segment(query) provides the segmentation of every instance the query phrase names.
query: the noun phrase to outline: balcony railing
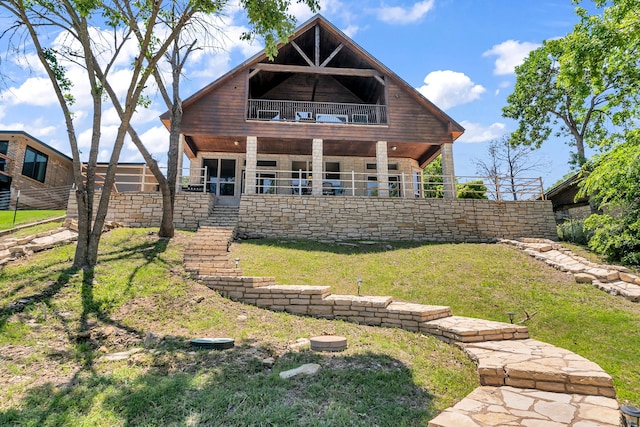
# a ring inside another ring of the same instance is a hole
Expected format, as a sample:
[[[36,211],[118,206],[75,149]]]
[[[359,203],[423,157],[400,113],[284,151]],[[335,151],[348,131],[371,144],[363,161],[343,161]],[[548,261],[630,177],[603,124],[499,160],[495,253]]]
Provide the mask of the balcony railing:
[[[369,125],[387,125],[387,110],[386,105],[317,102],[250,99],[248,103],[247,120],[294,122]]]

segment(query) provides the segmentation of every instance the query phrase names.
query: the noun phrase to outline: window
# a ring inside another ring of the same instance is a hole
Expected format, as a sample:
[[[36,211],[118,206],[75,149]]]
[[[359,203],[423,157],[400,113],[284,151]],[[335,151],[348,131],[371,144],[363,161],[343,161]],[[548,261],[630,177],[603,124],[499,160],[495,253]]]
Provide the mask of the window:
[[[277,165],[277,161],[273,160],[257,160],[257,166],[260,167],[276,167]]]
[[[32,178],[41,182],[45,182],[46,171],[48,160],[48,156],[28,146],[27,145],[25,152],[22,175]]]
[[[8,147],[9,141],[0,141],[0,155],[2,155],[6,156],[8,152]],[[6,158],[0,157],[0,171],[5,172],[9,172],[6,170],[7,168],[6,164],[7,162]]]

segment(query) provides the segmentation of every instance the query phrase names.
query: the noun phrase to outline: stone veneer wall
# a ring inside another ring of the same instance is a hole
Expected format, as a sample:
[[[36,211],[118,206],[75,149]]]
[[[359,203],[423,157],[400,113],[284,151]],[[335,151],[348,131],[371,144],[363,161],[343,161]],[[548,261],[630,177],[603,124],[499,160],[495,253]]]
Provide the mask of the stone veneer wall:
[[[162,213],[162,194],[158,192],[128,192],[117,194],[111,194],[106,220],[120,223],[132,227],[154,227],[160,225]],[[177,229],[196,230],[201,222],[205,221],[213,210],[213,197],[207,193],[193,193],[183,192],[176,194],[174,217],[174,224]],[[77,218],[78,213],[74,190],[70,194],[66,217]],[[96,200],[96,206],[99,199],[97,195]]]
[[[359,197],[311,196],[243,195],[240,204],[238,234],[250,237],[300,238],[341,240],[358,239],[430,241],[447,242],[481,242],[501,238],[535,237],[553,239],[557,238],[555,222],[551,201],[519,201],[501,202],[485,200],[453,199],[410,199]]]

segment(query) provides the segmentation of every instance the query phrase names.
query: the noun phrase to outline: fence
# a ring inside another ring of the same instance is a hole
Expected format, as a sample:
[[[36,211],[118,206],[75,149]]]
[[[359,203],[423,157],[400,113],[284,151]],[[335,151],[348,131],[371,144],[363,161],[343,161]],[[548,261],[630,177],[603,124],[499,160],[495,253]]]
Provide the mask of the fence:
[[[64,186],[60,187],[35,189],[28,189],[0,192],[0,210],[65,210],[67,206],[71,186]]]

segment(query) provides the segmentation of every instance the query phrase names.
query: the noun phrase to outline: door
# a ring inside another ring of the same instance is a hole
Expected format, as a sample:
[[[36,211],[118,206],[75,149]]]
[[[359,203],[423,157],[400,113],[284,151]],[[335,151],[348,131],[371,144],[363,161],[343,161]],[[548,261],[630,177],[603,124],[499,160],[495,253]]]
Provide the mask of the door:
[[[203,159],[203,167],[207,167],[207,191],[222,197],[236,197],[236,159]]]

